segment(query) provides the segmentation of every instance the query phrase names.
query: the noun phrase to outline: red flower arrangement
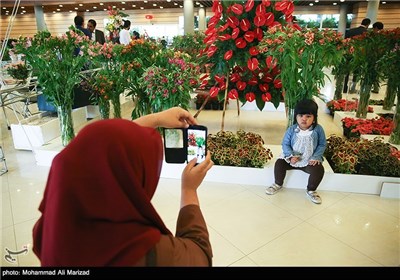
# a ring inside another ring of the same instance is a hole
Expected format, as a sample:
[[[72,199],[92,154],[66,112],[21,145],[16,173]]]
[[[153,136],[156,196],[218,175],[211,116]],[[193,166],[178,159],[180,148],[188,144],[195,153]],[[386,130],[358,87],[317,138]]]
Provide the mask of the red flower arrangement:
[[[256,101],[257,107],[262,110],[266,102],[271,101],[277,108],[282,98],[282,83],[276,77],[280,72],[277,62],[270,59],[263,59],[257,47],[263,36],[265,31],[274,26],[280,25],[287,22],[291,22],[294,9],[293,1],[285,0],[276,2],[268,0],[256,1],[252,0],[242,1],[222,1],[214,0],[212,9],[214,16],[210,19],[204,40],[206,47],[203,51],[203,55],[207,56],[208,60],[211,65],[211,73],[209,79],[204,79],[201,87],[210,86],[210,97],[218,96],[220,100],[225,99],[225,95],[230,99],[239,99],[242,103]]]
[[[326,103],[327,108],[330,110],[330,114],[333,115],[335,111],[356,111],[358,106],[358,102],[357,100],[351,101],[353,100],[339,99],[337,100],[332,100]],[[373,107],[369,106],[368,107],[368,112],[372,113],[373,111]]]
[[[362,134],[390,135],[394,128],[394,123],[392,120],[382,117],[371,119],[364,119],[350,118],[346,117],[341,120],[342,121],[344,130],[349,130],[350,134],[346,136],[349,138],[354,137],[358,137]]]

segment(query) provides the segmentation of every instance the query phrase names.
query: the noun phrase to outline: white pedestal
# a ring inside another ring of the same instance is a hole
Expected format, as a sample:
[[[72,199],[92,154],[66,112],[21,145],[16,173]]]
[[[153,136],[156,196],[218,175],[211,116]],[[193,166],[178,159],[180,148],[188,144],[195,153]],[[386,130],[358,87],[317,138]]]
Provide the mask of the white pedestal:
[[[100,116],[99,107],[98,105],[89,105],[85,107],[86,111],[86,118],[89,119],[93,119]]]
[[[59,119],[56,117],[52,118],[48,121],[41,123],[40,121],[46,114],[41,113],[25,119],[21,121],[21,124],[11,124],[11,130],[15,149],[28,150],[32,150],[32,147],[38,147],[43,145],[53,139],[60,136],[60,126]],[[86,122],[86,109],[83,107],[72,110],[72,117],[74,125],[74,129],[80,126]],[[34,125],[35,121],[39,125]]]
[[[333,120],[335,124],[336,125],[341,128],[342,128],[342,124],[341,120],[346,117],[352,118],[356,118],[356,112],[355,112],[336,111],[334,113],[334,120]],[[367,113],[367,119],[372,119],[380,116],[376,115],[378,114],[373,113]]]
[[[382,185],[382,189],[380,195],[382,197],[387,198],[391,198],[400,199],[400,184],[399,179],[397,183],[392,183],[384,182]]]

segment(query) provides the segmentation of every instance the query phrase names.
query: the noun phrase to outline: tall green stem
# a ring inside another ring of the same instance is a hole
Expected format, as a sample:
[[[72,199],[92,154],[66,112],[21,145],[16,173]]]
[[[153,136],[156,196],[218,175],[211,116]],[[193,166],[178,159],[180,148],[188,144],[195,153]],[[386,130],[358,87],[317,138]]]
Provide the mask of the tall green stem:
[[[68,145],[70,141],[74,138],[75,134],[74,133],[74,129],[72,115],[72,105],[70,104],[64,104],[62,105],[57,107],[57,111],[60,124],[61,138],[62,144],[64,147]]]
[[[361,85],[359,101],[357,110],[356,115],[357,118],[364,118],[364,120],[367,116],[369,99],[370,99],[370,94],[372,86],[372,82],[371,84],[365,82],[365,80],[364,80]]]

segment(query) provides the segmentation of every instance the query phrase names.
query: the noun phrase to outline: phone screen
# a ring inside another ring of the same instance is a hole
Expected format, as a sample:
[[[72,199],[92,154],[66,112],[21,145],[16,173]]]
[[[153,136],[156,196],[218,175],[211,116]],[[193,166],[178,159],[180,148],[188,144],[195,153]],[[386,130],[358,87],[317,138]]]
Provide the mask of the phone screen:
[[[198,164],[204,161],[206,156],[206,152],[207,132],[207,128],[203,126],[199,126],[195,127],[189,127],[187,131],[187,160],[188,162],[192,160],[193,158],[197,157],[197,164]]]

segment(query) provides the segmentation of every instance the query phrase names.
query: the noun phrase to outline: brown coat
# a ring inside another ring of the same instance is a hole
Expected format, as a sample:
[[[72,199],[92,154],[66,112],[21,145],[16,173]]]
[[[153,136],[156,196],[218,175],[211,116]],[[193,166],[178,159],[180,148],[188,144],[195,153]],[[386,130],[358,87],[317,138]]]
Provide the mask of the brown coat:
[[[168,235],[162,235],[160,241],[156,244],[154,248],[149,251],[135,266],[212,266],[212,251],[207,228],[205,221],[199,206],[197,205],[187,205],[180,210],[177,221],[176,236]]]

